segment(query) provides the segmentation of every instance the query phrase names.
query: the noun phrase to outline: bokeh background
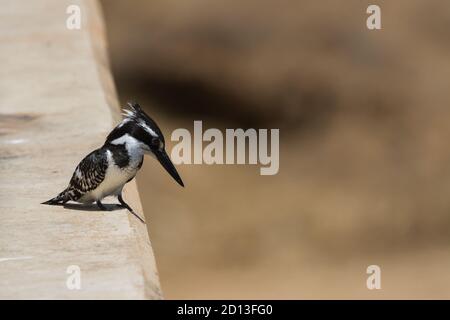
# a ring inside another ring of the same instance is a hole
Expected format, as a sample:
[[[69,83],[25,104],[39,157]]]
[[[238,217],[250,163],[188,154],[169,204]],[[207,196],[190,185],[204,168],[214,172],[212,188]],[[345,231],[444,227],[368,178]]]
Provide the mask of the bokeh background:
[[[182,190],[154,160],[147,159],[138,180],[165,298],[450,298],[450,3],[446,0],[347,1],[279,0],[216,1],[204,0],[103,0],[102,4],[106,20],[112,67],[121,102],[136,100],[157,120],[169,141],[172,130],[182,127],[192,130],[194,120],[202,120],[204,128],[280,128],[280,172],[274,176],[259,176],[259,166],[241,165],[183,165],[177,167],[187,187]],[[370,3],[380,5],[382,14],[382,31],[369,31],[366,27],[366,9]],[[372,264],[380,265],[382,273],[382,290],[366,289],[366,267]],[[174,144],[167,141],[169,152]]]

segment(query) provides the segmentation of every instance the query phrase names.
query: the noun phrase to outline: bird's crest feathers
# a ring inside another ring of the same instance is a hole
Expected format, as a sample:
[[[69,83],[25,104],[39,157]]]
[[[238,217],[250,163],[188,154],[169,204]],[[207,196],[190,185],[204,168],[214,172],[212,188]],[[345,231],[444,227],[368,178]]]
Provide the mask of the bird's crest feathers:
[[[134,102],[127,102],[128,109],[122,109],[124,118],[122,122],[119,126],[120,127],[127,123],[131,122],[139,126],[152,136],[160,139],[164,141],[163,135],[160,129],[154,120],[149,117],[142,109],[138,103]]]
[[[142,119],[144,114],[138,103],[132,102],[128,102],[127,105],[130,108],[121,110],[124,112],[122,114],[125,118],[126,119],[137,121],[140,119]]]

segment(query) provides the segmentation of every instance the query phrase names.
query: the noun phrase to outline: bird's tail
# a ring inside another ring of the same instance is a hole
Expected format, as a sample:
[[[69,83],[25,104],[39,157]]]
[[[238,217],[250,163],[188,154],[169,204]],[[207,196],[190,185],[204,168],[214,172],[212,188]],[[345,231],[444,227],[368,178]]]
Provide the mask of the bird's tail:
[[[70,200],[68,193],[68,189],[66,189],[63,191],[55,197],[47,201],[41,203],[41,204],[54,205],[58,205],[63,204]]]

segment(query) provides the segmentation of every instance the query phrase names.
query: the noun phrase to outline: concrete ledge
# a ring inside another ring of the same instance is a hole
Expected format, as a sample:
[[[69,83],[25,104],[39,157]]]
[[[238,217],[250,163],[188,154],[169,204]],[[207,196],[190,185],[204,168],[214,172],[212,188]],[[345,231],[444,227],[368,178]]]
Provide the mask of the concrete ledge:
[[[17,1],[5,0],[0,11],[0,40],[2,44],[0,51],[0,142],[0,299],[158,299],[162,297],[153,254],[146,226],[125,210],[109,211],[85,210],[39,205],[43,201],[55,195],[66,186],[78,162],[94,148],[101,146],[108,132],[120,117],[117,99],[106,56],[103,23],[98,4],[93,1],[38,0],[24,3]],[[67,30],[66,25],[66,8],[74,3],[81,7],[82,30]],[[68,277],[67,268],[72,265],[80,266],[81,274],[81,290],[69,290],[66,285]],[[135,182],[131,181],[125,189],[125,199],[144,217]]]

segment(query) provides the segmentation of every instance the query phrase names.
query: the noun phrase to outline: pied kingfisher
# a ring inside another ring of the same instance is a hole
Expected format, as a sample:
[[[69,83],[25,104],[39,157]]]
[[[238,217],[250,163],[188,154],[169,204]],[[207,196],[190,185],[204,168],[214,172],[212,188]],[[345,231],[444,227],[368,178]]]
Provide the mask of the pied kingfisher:
[[[124,110],[124,119],[109,133],[103,146],[87,155],[79,164],[75,170],[67,188],[55,197],[41,204],[56,205],[62,205],[70,200],[82,203],[96,203],[100,209],[107,210],[101,201],[105,196],[116,195],[121,206],[125,208],[142,220],[122,198],[122,190],[125,184],[133,179],[143,164],[144,154],[153,155],[177,182],[184,187],[181,179],[165,150],[165,142],[163,134],[157,125],[141,108],[137,103],[127,103],[130,109]]]

